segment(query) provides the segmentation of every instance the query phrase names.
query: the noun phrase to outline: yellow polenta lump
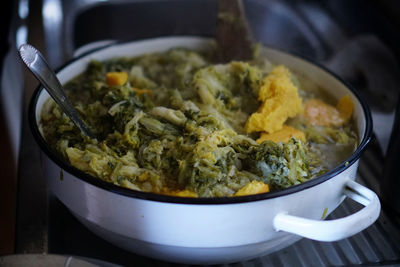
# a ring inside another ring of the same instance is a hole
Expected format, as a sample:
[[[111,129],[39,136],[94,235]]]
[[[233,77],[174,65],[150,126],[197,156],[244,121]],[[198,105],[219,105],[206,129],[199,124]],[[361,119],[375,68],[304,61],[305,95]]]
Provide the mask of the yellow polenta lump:
[[[350,119],[353,113],[354,108],[354,104],[350,96],[348,95],[346,95],[339,99],[339,100],[336,106],[336,107],[346,124]]]
[[[302,101],[298,94],[298,90],[291,80],[291,73],[285,66],[276,66],[271,72],[263,81],[259,93],[258,100],[263,102],[262,104],[257,112],[253,113],[246,122],[245,128],[248,133],[255,132],[261,132],[272,133],[281,130],[285,121],[290,117],[294,117],[302,112]]]
[[[306,140],[304,132],[295,128],[291,127],[292,126],[283,125],[282,129],[272,133],[261,133],[261,134],[258,140],[257,138],[257,143],[262,143],[262,142],[267,140],[275,142],[281,142],[286,143],[292,138],[300,139],[301,141],[305,142]]]
[[[125,72],[109,72],[107,73],[106,74],[106,81],[108,85],[113,86],[118,85],[122,85],[126,83],[128,79],[128,74]]]
[[[171,196],[186,197],[193,197],[195,198],[199,196],[194,192],[190,190],[176,190],[172,191],[166,188],[164,188],[161,192],[162,194]]]
[[[316,126],[333,126],[337,127],[343,125],[349,121],[353,113],[354,105],[350,97],[351,96],[346,95],[339,100],[336,107],[330,105],[319,99],[310,99],[305,103],[304,112],[304,116],[308,124]]]
[[[237,191],[234,195],[235,196],[242,196],[255,194],[266,193],[270,191],[268,184],[266,184],[260,181],[253,180],[253,181],[249,183]]]

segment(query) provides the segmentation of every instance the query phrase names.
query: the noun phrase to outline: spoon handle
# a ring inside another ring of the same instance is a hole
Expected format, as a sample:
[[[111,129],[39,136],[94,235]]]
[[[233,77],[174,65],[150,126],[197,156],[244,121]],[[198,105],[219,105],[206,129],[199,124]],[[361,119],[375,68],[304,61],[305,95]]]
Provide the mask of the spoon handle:
[[[22,44],[19,49],[19,53],[23,61],[28,68],[44,87],[54,100],[79,129],[87,136],[94,139],[94,136],[80,118],[78,114],[71,103],[67,98],[61,84],[56,75],[53,71],[49,66],[43,55],[34,47],[28,44]]]
[[[242,0],[218,0],[218,13],[216,34],[216,38],[219,50],[218,49],[217,60],[218,62],[225,63],[234,60],[242,60],[244,61],[252,59],[252,53],[253,39],[251,31],[247,21]]]

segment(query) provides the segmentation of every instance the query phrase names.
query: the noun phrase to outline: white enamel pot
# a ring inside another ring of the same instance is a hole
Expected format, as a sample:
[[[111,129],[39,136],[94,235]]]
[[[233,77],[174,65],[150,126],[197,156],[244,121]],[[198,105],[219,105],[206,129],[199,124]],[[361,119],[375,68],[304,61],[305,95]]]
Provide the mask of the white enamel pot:
[[[42,149],[44,174],[51,190],[70,210],[78,219],[92,231],[115,245],[135,253],[167,261],[196,264],[208,264],[234,262],[252,258],[272,252],[287,246],[303,237],[323,241],[333,241],[342,239],[358,233],[373,223],[380,214],[380,203],[375,193],[354,181],[360,156],[371,136],[372,123],[369,109],[363,101],[342,81],[326,70],[301,58],[273,49],[265,48],[265,53],[272,62],[283,64],[329,91],[336,99],[346,94],[351,96],[355,105],[354,115],[360,138],[360,144],[353,154],[344,162],[328,173],[311,181],[280,191],[256,195],[231,198],[183,198],[133,191],[107,183],[83,173],[64,161],[48,147],[39,130],[38,126],[42,105],[50,97],[43,88],[38,88],[30,103],[30,120],[31,128],[36,140]],[[63,84],[83,72],[91,59],[103,60],[114,57],[139,55],[144,53],[167,50],[172,47],[186,47],[194,49],[209,47],[211,43],[209,39],[194,37],[165,37],[125,43],[114,44],[79,57],[68,63],[56,73]],[[362,209],[346,217],[327,221],[323,219],[337,207],[347,196],[364,205]]]

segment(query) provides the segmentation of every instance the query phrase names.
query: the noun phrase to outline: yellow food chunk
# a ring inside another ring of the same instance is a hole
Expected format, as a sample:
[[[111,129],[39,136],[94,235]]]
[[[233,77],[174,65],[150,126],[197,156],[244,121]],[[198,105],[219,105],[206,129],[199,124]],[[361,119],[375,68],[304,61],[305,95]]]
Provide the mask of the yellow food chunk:
[[[182,197],[198,197],[198,195],[194,192],[190,190],[178,190],[172,191],[164,187],[161,193],[165,195],[175,196]]]
[[[106,73],[106,80],[107,84],[111,86],[122,85],[126,83],[128,79],[128,74],[125,72],[110,72]]]
[[[273,133],[268,133],[262,132],[260,138],[256,140],[259,144],[267,140],[272,141],[277,143],[280,142],[286,143],[292,138],[300,139],[301,141],[305,142],[306,140],[304,132],[301,131],[290,126],[285,125],[284,124],[282,129]]]
[[[343,96],[338,102],[337,107],[328,104],[319,99],[310,99],[305,103],[304,112],[303,114],[308,124],[316,126],[340,126],[348,122],[352,115],[354,104],[349,96]]]
[[[353,113],[354,108],[354,104],[350,96],[348,95],[346,95],[339,99],[339,100],[336,107],[339,112],[341,116],[345,121],[345,122],[349,121]]]
[[[305,102],[304,109],[304,115],[307,123],[311,125],[318,125],[322,126],[339,125],[341,121],[340,115],[338,111],[335,107],[328,104],[319,99],[311,99]]]
[[[302,109],[302,101],[298,94],[298,88],[292,83],[289,70],[283,66],[279,66],[274,68],[270,74],[263,80],[263,83],[259,91],[259,95],[258,100],[263,102],[258,111],[252,114],[246,122],[245,128],[248,133],[255,132],[263,132],[272,133],[282,129],[284,123],[289,117],[293,117],[301,113]]]
[[[145,94],[150,95],[152,95],[152,90],[146,89],[133,88],[131,89],[139,95]]]
[[[270,190],[268,184],[266,184],[260,181],[257,181],[253,180],[253,181],[249,183],[237,191],[234,195],[235,196],[241,196],[257,194],[269,192]]]

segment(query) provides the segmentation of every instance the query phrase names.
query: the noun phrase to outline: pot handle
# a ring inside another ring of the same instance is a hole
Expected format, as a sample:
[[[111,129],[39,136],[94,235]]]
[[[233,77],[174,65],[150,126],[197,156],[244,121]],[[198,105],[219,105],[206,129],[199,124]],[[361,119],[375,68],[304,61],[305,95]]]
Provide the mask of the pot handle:
[[[379,216],[381,207],[377,195],[369,189],[351,180],[349,180],[345,185],[343,194],[348,197],[365,206],[365,207],[353,214],[343,218],[332,220],[314,220],[290,215],[286,213],[279,213],[274,217],[273,224],[276,231],[283,231],[299,235],[311,239],[321,241],[335,241],[346,238],[360,232],[375,222]]]

